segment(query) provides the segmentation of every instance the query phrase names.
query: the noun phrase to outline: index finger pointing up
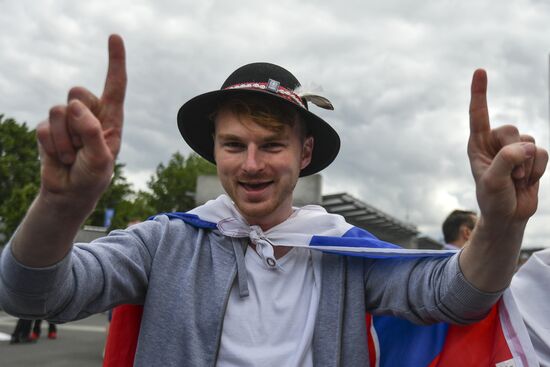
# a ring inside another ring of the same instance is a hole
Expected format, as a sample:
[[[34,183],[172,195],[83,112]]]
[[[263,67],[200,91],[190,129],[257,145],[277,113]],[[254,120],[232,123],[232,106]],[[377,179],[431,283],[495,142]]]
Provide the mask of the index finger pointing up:
[[[486,94],[487,94],[487,75],[484,69],[477,69],[473,75],[471,87],[471,98],[469,110],[470,116],[470,133],[490,132],[490,125]]]
[[[122,107],[124,101],[127,79],[125,61],[125,53],[124,44],[122,38],[118,35],[113,34],[109,38],[109,62],[106,80],[104,89],[102,99],[106,104],[118,106]]]

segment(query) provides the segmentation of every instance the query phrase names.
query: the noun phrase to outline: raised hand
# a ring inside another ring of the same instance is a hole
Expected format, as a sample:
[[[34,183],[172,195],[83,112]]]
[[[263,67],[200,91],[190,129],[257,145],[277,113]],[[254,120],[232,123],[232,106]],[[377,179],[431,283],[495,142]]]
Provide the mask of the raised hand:
[[[548,159],[548,155],[546,151],[535,145],[535,141],[531,136],[521,135],[515,126],[505,125],[491,130],[486,96],[487,90],[487,76],[485,71],[480,69],[475,71],[472,82],[471,91],[470,116],[470,136],[468,144],[468,152],[472,171],[476,184],[476,193],[482,216],[485,221],[498,222],[503,226],[512,222],[524,222],[535,213],[538,201],[539,180],[544,172]]]
[[[82,87],[72,88],[68,96],[68,104],[50,108],[49,118],[36,127],[42,166],[41,176],[42,180],[41,193],[49,196],[55,200],[83,202],[86,206],[94,205],[110,182],[116,157],[120,149],[123,120],[123,108],[127,79],[125,65],[125,52],[122,37],[113,34],[109,39],[109,65],[104,90],[100,98]]]
[[[471,91],[470,116],[470,136],[468,144],[468,153],[471,167],[476,186],[476,193],[480,211],[480,215],[469,244],[465,246],[460,256],[460,266],[465,277],[478,289],[489,292],[496,292],[507,287],[515,271],[527,220],[535,213],[538,203],[539,180],[545,171],[548,159],[548,152],[535,145],[535,141],[531,136],[521,135],[515,126],[505,125],[491,130],[486,96],[487,90],[487,76],[484,70],[476,70],[473,76]]]

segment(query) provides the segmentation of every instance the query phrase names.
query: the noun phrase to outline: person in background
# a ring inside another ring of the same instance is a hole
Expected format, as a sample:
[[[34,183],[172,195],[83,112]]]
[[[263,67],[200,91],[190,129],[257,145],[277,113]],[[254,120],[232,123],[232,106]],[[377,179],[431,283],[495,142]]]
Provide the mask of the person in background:
[[[32,320],[24,319],[19,318],[17,322],[16,326],[11,336],[10,344],[29,343],[36,341],[30,337],[30,333],[32,322]]]
[[[461,249],[470,239],[477,221],[477,215],[474,211],[457,210],[453,210],[447,217],[443,223],[442,228],[445,243],[444,245],[444,249],[450,249],[454,250]]]
[[[34,325],[31,332],[30,337],[33,340],[37,340],[40,338],[41,332],[41,327],[42,319],[36,319],[38,320],[34,320]],[[57,337],[57,328],[55,324],[51,322],[48,322],[48,333],[47,335],[48,339],[56,339]]]

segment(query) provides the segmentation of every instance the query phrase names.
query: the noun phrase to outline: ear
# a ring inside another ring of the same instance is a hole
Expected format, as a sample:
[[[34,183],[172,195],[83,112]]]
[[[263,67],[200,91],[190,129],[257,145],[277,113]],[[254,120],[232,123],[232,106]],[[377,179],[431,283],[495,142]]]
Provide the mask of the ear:
[[[462,225],[460,230],[461,230],[462,237],[463,237],[465,241],[467,241],[469,240],[472,233],[472,229],[471,229],[467,226],[466,225]]]
[[[305,139],[305,140],[303,144],[301,160],[301,167],[299,168],[303,169],[308,166],[311,161],[314,144],[314,137],[310,136]]]

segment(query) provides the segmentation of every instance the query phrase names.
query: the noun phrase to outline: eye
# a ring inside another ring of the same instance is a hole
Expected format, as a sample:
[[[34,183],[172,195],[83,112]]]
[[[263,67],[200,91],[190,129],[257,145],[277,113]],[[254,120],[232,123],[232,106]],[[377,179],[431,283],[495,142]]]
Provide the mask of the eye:
[[[271,142],[263,144],[262,148],[269,151],[277,151],[283,149],[285,146],[286,145],[281,142]]]
[[[238,150],[246,148],[244,147],[246,146],[242,143],[237,141],[227,141],[223,143],[222,142],[222,146],[227,149],[234,150]]]

